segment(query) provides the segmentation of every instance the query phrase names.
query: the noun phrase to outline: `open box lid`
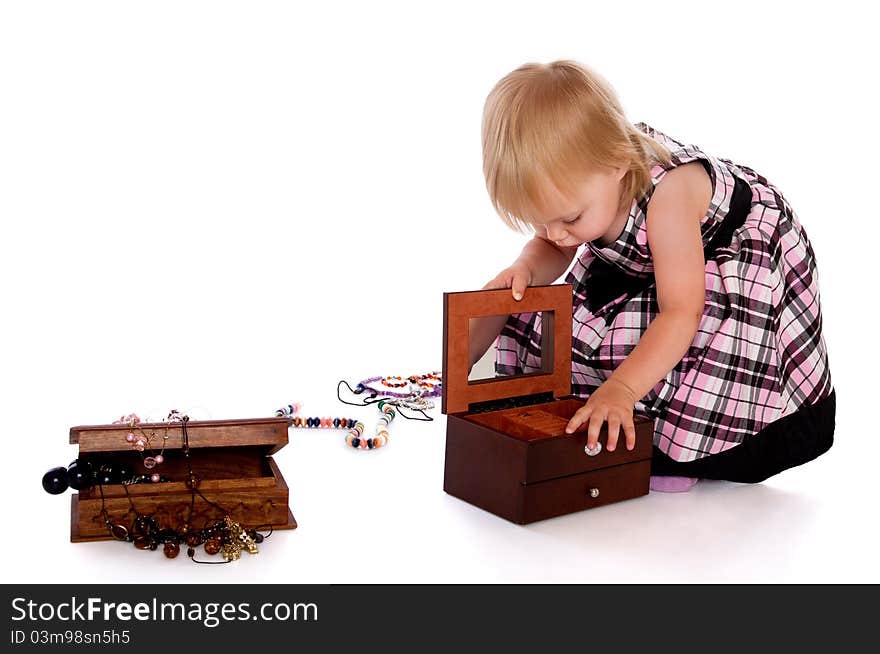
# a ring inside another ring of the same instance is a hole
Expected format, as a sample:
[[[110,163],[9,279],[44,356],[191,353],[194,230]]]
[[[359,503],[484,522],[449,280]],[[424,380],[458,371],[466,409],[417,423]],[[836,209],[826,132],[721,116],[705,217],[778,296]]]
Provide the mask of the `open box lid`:
[[[474,404],[551,392],[554,399],[571,394],[572,288],[570,284],[551,285],[528,287],[520,301],[514,300],[510,289],[485,290],[466,292],[444,293],[443,354],[442,371],[442,412],[446,414],[468,412]],[[469,381],[469,319],[481,317],[529,313],[542,311],[541,370],[521,375]]]
[[[289,417],[270,417],[256,419],[188,421],[187,426],[188,441],[191,448],[218,447],[252,447],[271,455],[288,443]],[[166,449],[181,449],[183,444],[182,424],[178,422],[160,422],[156,423],[142,423],[132,428],[125,424],[79,426],[70,428],[70,444],[79,444],[80,453],[127,451],[133,449],[126,439],[127,432],[132,431],[137,435],[147,434],[154,450],[161,449],[163,442]],[[169,439],[163,440],[166,433]]]

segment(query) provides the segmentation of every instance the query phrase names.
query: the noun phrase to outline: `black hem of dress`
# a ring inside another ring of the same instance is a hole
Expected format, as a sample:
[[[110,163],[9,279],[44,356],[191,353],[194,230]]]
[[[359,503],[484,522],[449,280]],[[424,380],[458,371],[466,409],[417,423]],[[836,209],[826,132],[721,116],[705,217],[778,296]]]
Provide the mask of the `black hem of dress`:
[[[769,424],[759,432],[730,449],[689,462],[676,462],[654,446],[650,474],[658,476],[678,476],[722,480],[745,483],[758,483],[785,470],[813,460],[830,449],[833,443],[836,409],[836,392],[833,388],[829,395],[812,405],[805,405],[793,413]]]

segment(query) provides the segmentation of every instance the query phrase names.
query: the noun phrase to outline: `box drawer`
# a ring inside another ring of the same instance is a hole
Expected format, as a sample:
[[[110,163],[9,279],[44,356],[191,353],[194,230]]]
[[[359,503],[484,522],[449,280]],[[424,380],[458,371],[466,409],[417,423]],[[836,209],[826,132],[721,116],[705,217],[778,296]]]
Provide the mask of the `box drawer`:
[[[643,460],[593,471],[535,483],[522,485],[522,501],[519,524],[524,524],[574,512],[588,509],[644,495],[649,492],[650,460]]]

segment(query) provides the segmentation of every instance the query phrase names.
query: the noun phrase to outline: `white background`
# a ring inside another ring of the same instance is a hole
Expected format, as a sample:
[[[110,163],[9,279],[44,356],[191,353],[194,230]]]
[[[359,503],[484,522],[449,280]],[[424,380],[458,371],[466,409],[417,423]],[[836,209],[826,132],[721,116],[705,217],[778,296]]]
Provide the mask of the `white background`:
[[[353,3],[179,2],[7,2],[0,9],[0,216],[2,223],[3,530],[9,547],[0,564],[4,582],[316,582],[880,581],[875,470],[880,449],[871,409],[875,401],[876,159],[876,23],[857,4],[836,3],[821,11],[806,3],[591,3],[583,2]],[[275,457],[291,487],[291,507],[301,527],[266,540],[260,555],[226,566],[197,566],[118,543],[69,544],[69,496],[49,497],[39,486],[43,471],[74,459],[69,427],[106,422],[131,411],[159,418],[172,407],[213,419],[267,416],[283,403],[301,401],[307,415],[351,415],[374,425],[374,412],[346,407],[335,400],[336,380],[428,371],[440,367],[442,292],[477,289],[516,257],[526,237],[508,231],[492,211],[481,172],[480,121],[483,99],[499,78],[524,62],[572,58],[594,67],[614,85],[630,118],[755,169],[779,186],[797,211],[816,251],[832,377],[838,393],[837,443],[822,459],[755,486],[706,481],[685,495],[656,495],[523,527],[515,526],[443,493],[444,418],[430,425],[395,421],[389,447],[369,454],[344,448],[339,433],[291,430],[291,443]]]

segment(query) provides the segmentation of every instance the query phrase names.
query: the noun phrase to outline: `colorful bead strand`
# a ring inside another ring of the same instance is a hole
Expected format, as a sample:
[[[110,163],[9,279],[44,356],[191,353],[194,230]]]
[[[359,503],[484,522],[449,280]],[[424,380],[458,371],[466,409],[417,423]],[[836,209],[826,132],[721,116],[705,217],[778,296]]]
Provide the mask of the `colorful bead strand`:
[[[380,400],[377,405],[381,413],[376,429],[376,435],[374,441],[378,440],[381,446],[388,442],[389,435],[388,428],[396,416],[396,412],[392,404],[384,400]]]
[[[360,422],[356,424],[355,428],[350,431],[346,438],[346,442],[351,446],[355,448],[366,449],[374,449],[385,446],[388,442],[390,435],[388,431],[388,427],[396,415],[396,411],[391,403],[381,399],[377,404],[381,414],[376,427],[375,437],[371,438],[363,438],[364,425]]]
[[[365,427],[363,423],[351,418],[337,417],[333,418],[327,417],[304,417],[296,416],[302,406],[298,403],[293,403],[275,411],[275,416],[289,418],[292,427],[303,428],[349,429],[345,439],[347,444],[357,449],[375,449],[387,444],[387,429],[383,438],[377,438],[366,439],[362,437]],[[390,420],[384,423],[386,427]]]
[[[391,403],[385,400],[380,400],[377,404],[381,414],[376,427],[376,432],[374,438],[363,438],[364,424],[359,422],[349,433],[346,437],[346,443],[355,448],[366,449],[375,449],[385,446],[388,442],[390,435],[388,431],[388,427],[396,415],[396,411]]]

